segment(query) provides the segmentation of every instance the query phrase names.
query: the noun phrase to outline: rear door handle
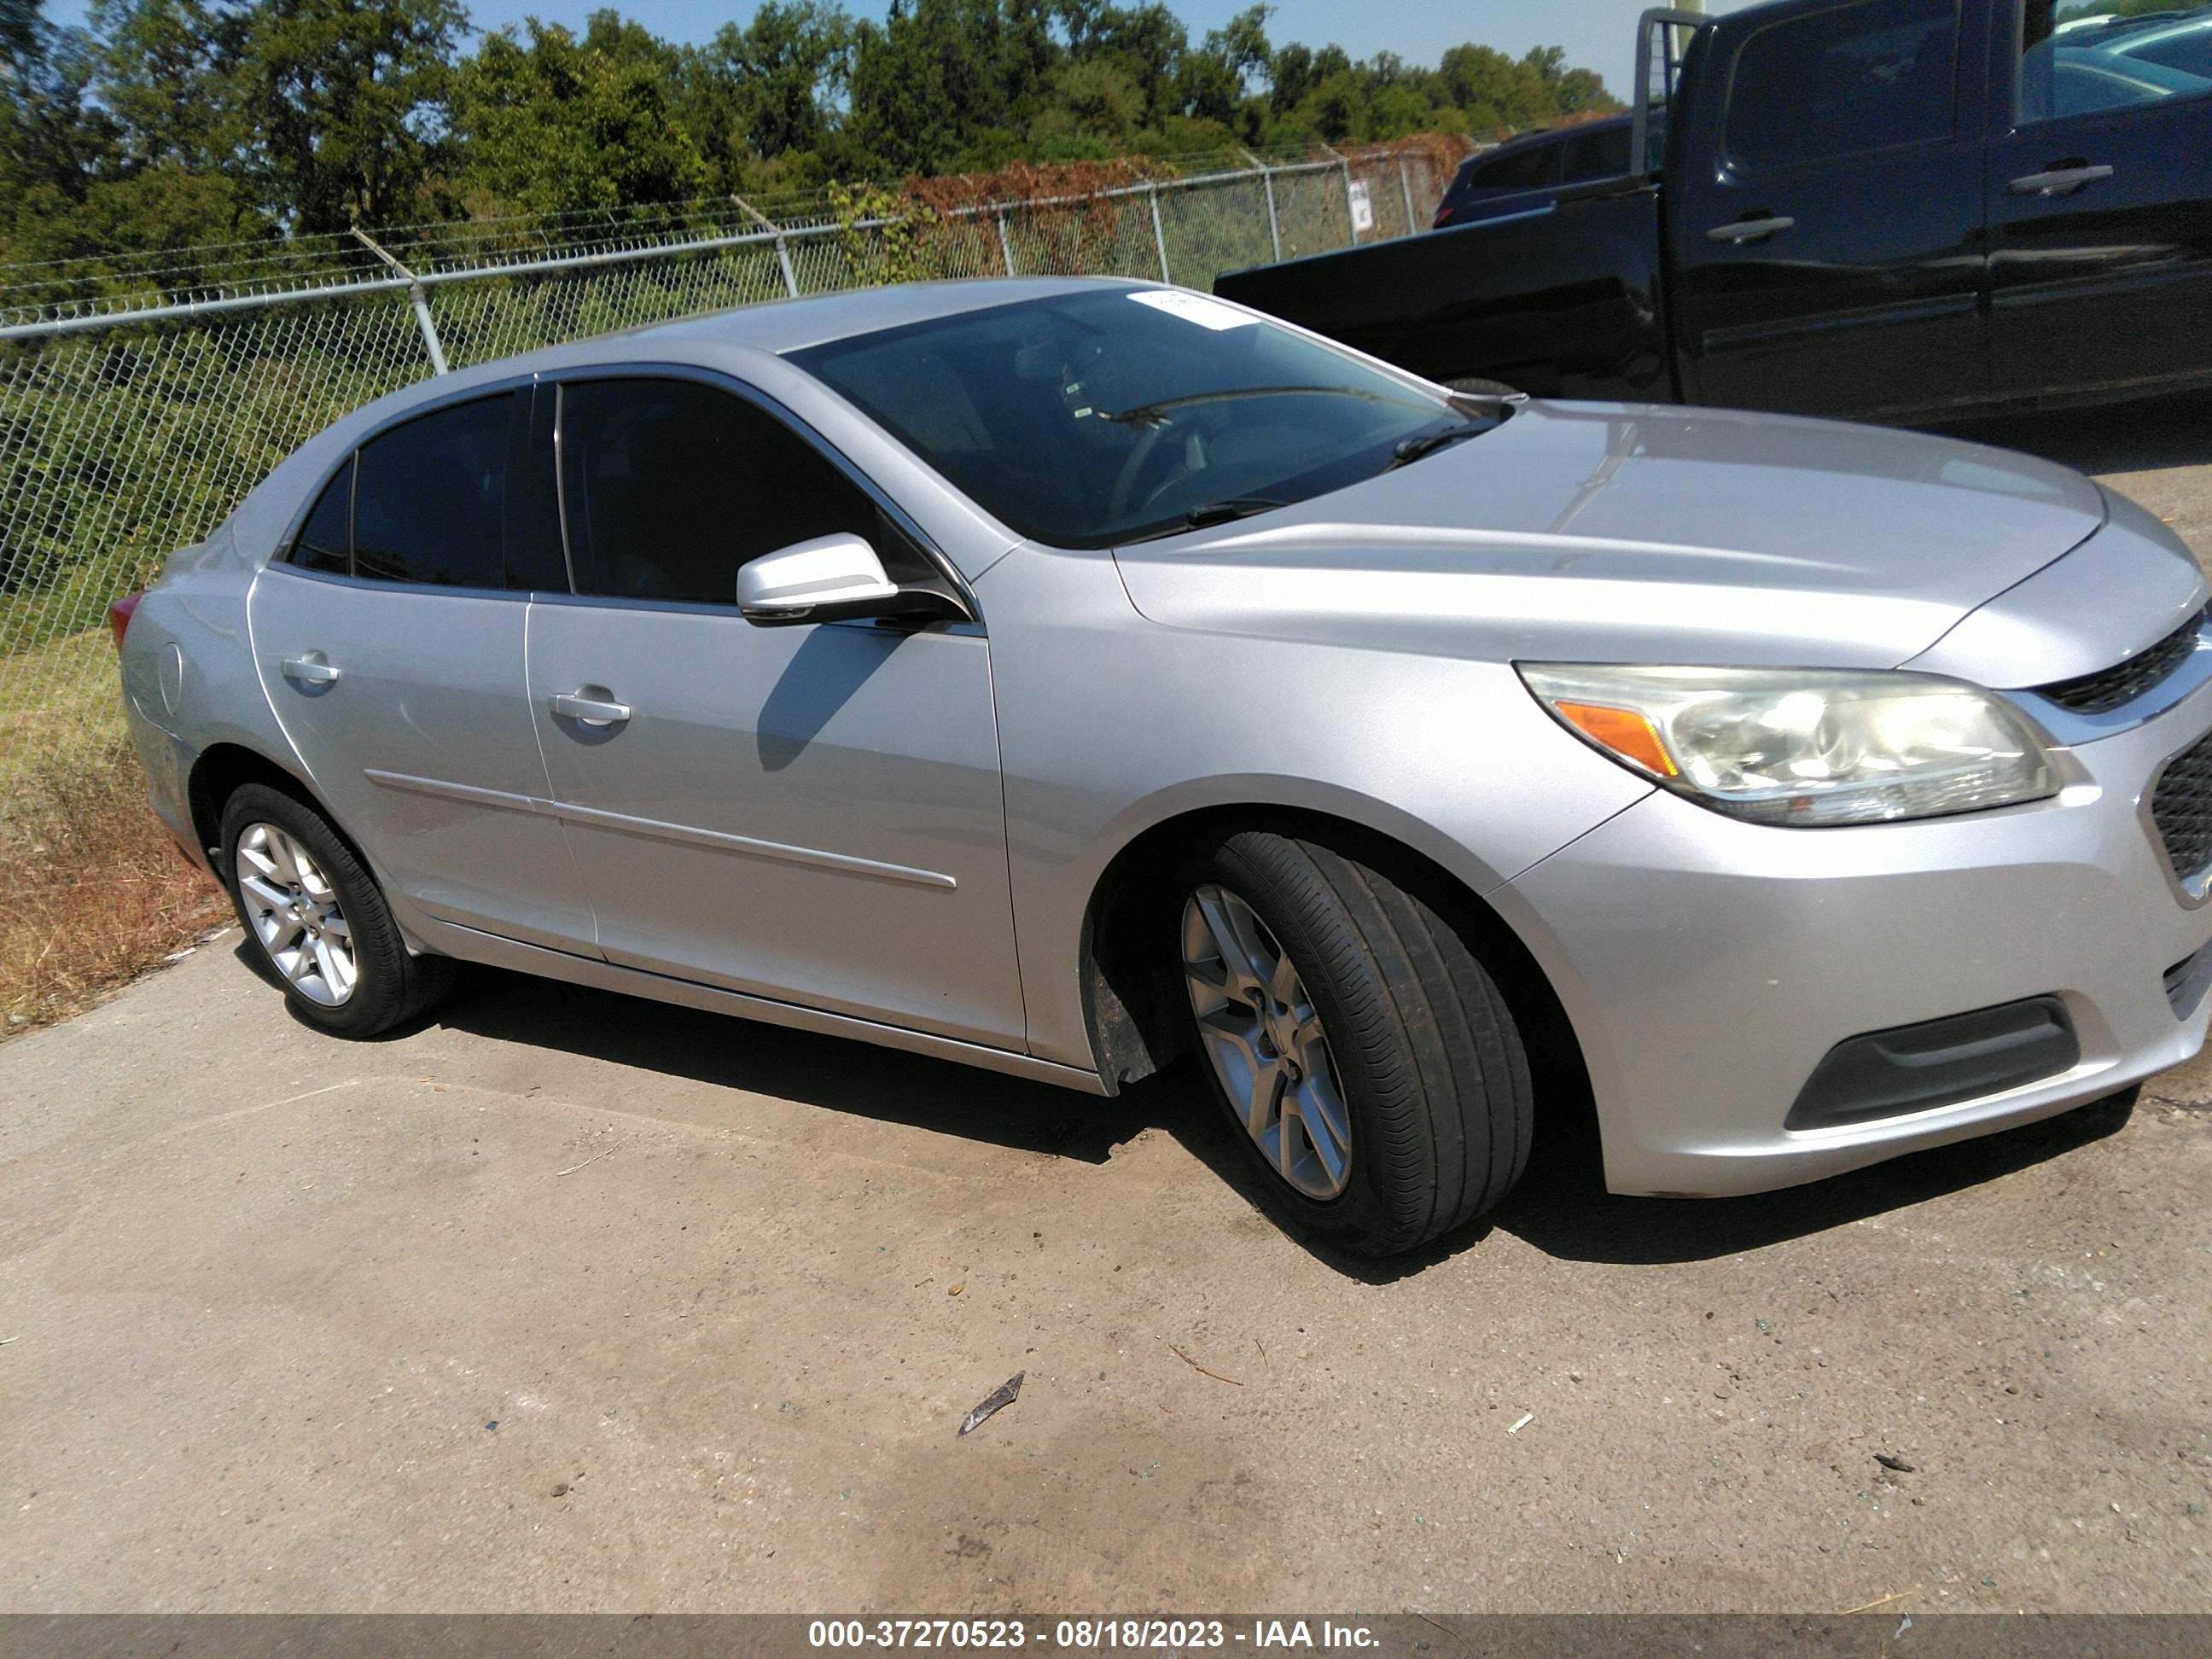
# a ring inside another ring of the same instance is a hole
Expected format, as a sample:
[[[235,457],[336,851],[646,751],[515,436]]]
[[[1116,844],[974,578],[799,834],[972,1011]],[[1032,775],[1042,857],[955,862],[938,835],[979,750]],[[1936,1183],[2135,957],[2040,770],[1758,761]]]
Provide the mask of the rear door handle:
[[[2013,179],[2008,186],[2012,194],[2051,197],[2069,194],[2088,184],[2112,178],[2115,169],[2110,165],[2081,165],[2059,167]]]
[[[303,684],[323,685],[334,684],[341,678],[341,671],[328,661],[322,653],[317,651],[283,659],[280,667],[284,678]]]
[[[588,688],[574,693],[555,694],[550,700],[550,711],[556,716],[572,719],[585,726],[603,728],[625,723],[632,718],[632,708],[624,703],[587,695]]]
[[[1770,216],[1762,217],[1745,218],[1709,228],[1705,233],[1708,239],[1718,242],[1739,244],[1759,240],[1794,226],[1795,218],[1786,216]]]

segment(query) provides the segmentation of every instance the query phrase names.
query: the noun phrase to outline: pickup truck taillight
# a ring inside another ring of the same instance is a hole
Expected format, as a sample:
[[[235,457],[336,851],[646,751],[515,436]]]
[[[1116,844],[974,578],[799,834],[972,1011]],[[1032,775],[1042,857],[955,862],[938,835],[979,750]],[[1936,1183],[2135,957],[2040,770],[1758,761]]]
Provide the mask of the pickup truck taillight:
[[[1439,205],[1432,222],[1432,228],[1442,228],[1450,222],[1452,209],[1449,204]]]
[[[132,617],[143,592],[133,592],[112,601],[107,609],[107,617],[115,646],[119,650],[123,644]]]

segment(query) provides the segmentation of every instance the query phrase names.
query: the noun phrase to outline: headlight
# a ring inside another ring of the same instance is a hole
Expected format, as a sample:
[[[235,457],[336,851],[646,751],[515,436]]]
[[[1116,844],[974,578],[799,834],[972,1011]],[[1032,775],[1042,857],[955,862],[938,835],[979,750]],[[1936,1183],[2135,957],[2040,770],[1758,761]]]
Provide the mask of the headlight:
[[[1807,826],[1857,823],[1959,813],[2051,796],[2059,787],[2040,744],[2020,715],[1990,693],[1960,681],[1904,672],[1806,671],[1523,663],[1518,671],[1533,692],[1571,731],[1624,764],[1714,810],[1766,823]]]

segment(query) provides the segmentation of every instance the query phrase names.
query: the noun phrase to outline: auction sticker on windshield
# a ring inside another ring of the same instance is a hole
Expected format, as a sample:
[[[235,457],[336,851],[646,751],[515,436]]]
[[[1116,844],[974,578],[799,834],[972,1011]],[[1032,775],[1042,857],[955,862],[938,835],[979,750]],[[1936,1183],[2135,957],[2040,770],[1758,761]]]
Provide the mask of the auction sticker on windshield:
[[[1204,295],[1183,290],[1161,289],[1132,291],[1127,297],[1136,302],[1217,331],[1255,325],[1257,319]]]

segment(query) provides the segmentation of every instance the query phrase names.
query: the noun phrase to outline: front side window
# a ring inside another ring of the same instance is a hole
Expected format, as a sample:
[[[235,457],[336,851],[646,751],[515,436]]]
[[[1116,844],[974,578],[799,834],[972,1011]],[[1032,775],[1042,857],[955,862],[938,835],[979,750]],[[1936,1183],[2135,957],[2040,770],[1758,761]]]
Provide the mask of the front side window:
[[[363,446],[358,454],[353,512],[353,568],[362,578],[430,585],[498,588],[504,586],[502,535],[507,458],[515,394],[506,393],[443,409],[393,427]]]
[[[787,356],[870,416],[957,488],[1017,532],[1060,547],[1093,548],[1264,510],[1338,489],[1457,436],[1477,437],[1502,416],[1494,410],[1471,410],[1321,343],[1205,295],[1183,290],[1103,288],[978,309],[795,350]]]
[[[642,378],[576,380],[561,387],[560,430],[563,501],[577,592],[606,597],[732,605],[738,568],[752,558],[828,534],[849,532],[869,541],[895,580],[927,579],[927,562],[864,491],[821,452],[774,416],[741,398],[696,380]]]
[[[2014,118],[2017,125],[2124,108],[2159,106],[2176,98],[2212,94],[2212,6],[2124,17],[2063,4],[2054,12],[2052,0],[2026,0],[2014,87]]]
[[[1739,167],[1754,170],[1784,167],[1948,137],[1955,129],[1957,0],[1861,0],[1861,3],[1786,19],[1755,30],[1739,49],[1731,78],[1725,136],[1730,158]]]

